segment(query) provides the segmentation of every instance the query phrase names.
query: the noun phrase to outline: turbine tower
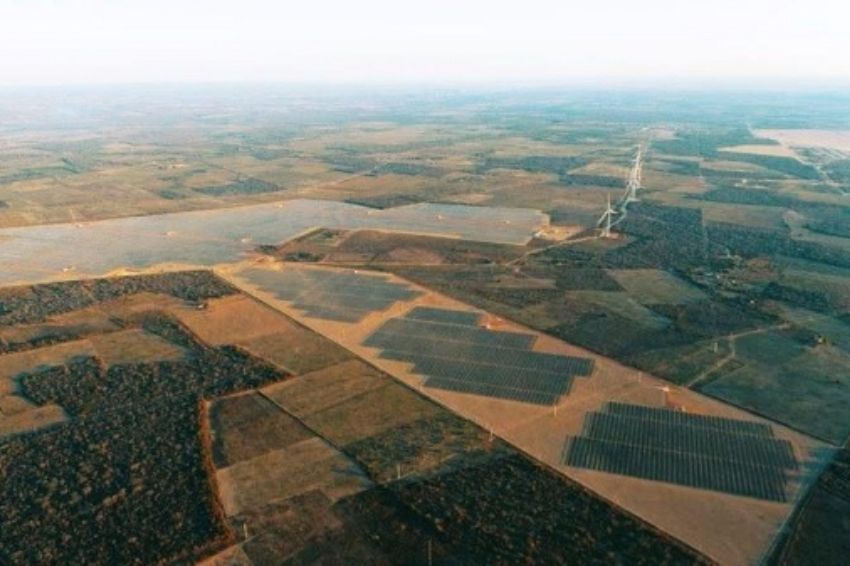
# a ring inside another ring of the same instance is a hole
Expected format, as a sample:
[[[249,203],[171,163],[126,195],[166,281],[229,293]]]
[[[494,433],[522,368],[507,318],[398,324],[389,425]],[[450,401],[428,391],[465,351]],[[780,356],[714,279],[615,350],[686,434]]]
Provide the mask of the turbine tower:
[[[643,145],[639,146],[628,178],[626,191],[624,197],[624,204],[627,204],[638,201],[637,192],[641,185],[643,161]]]
[[[602,227],[601,237],[606,238],[611,238],[611,229],[613,220],[613,216],[618,212],[612,207],[610,195],[608,195],[607,202],[607,207],[604,213],[599,219],[597,223],[597,227]]]

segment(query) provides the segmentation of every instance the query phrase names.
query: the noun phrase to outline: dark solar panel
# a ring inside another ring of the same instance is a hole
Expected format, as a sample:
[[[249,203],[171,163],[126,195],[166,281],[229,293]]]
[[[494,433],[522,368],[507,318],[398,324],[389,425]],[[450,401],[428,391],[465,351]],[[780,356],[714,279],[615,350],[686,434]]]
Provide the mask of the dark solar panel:
[[[560,395],[534,390],[524,390],[498,387],[487,383],[473,382],[443,378],[429,378],[427,386],[432,388],[504,399],[539,405],[552,405],[558,402]]]
[[[293,306],[303,311],[307,316],[346,322],[358,322],[371,312],[385,310],[398,300],[410,300],[422,294],[405,285],[391,281],[384,275],[355,272],[339,272],[311,269],[302,269],[292,268],[281,271],[250,269],[243,272],[247,279],[282,299],[292,302]]]
[[[772,436],[772,429],[768,424],[757,422],[739,420],[707,415],[700,415],[660,408],[611,402],[606,405],[606,412],[613,414],[621,414],[647,420],[660,420],[671,425],[680,424],[685,424],[741,434],[751,434]]]
[[[412,371],[426,377],[425,386],[435,388],[538,404],[553,404],[570,391],[574,376],[590,374],[593,367],[592,360],[581,358],[536,352],[530,349],[536,340],[536,335],[514,332],[502,332],[476,326],[479,316],[475,312],[419,307],[410,312],[406,317],[390,320],[364,341],[364,345],[383,350],[379,357],[411,363]]]
[[[451,324],[443,324],[432,322],[397,318],[388,321],[382,329],[390,333],[401,333],[411,336],[438,338],[455,341],[485,344],[502,347],[521,349],[529,349],[537,338],[533,335],[510,332],[495,332],[484,328]]]
[[[468,343],[429,337],[412,336],[401,333],[379,331],[368,338],[365,345],[389,350],[461,360],[474,360],[516,368],[530,368],[540,372],[563,373],[574,375],[588,375],[592,370],[592,361],[588,359],[536,352],[528,350],[496,347],[485,344]]]
[[[796,462],[789,443],[769,437],[762,437],[745,434],[718,434],[716,430],[684,424],[673,426],[658,421],[642,420],[624,416],[601,413],[592,413],[585,419],[583,436],[640,446],[657,447],[681,452],[692,451],[723,459],[752,463],[763,462],[767,466],[779,465],[794,466]]]
[[[479,313],[466,311],[459,311],[429,307],[416,307],[406,314],[406,318],[411,319],[424,320],[442,323],[450,323],[464,325],[474,326],[479,323],[481,316]]]
[[[612,473],[777,501],[786,501],[786,487],[790,474],[798,465],[790,443],[774,437],[772,428],[764,423],[692,414],[666,409],[610,402],[602,412],[590,413],[585,417],[582,436],[568,439],[564,452],[564,464]]]
[[[415,372],[432,377],[459,379],[472,382],[485,382],[500,386],[553,392],[561,395],[567,393],[572,380],[572,376],[537,372],[530,368],[510,368],[466,361],[461,361],[415,356],[390,351],[386,351],[381,354],[381,358],[412,362]]]

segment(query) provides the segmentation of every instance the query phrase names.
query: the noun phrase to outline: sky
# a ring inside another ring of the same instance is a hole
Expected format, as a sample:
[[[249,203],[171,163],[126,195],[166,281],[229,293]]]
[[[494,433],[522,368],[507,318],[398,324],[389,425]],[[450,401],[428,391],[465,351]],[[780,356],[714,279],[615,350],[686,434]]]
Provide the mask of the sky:
[[[32,85],[159,82],[424,83],[428,82],[521,84],[582,82],[587,83],[657,84],[723,81],[748,83],[773,82],[793,84],[850,83],[850,4],[845,0],[568,0],[552,1],[530,0],[433,0],[416,2],[397,0],[0,0],[0,85]]]

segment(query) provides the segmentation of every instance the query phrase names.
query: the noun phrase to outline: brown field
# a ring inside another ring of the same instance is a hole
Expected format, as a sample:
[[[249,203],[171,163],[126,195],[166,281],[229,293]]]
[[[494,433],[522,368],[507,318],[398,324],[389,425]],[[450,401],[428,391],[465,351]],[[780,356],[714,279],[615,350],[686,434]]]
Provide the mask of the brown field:
[[[760,136],[778,140],[782,145],[790,147],[824,147],[831,148],[843,151],[850,151],[850,131],[844,130],[793,129],[789,130],[757,130],[756,134]]]
[[[478,424],[567,476],[724,564],[750,564],[764,557],[804,489],[812,480],[830,450],[823,444],[778,425],[772,427],[777,437],[790,442],[798,459],[804,463],[804,472],[792,478],[788,503],[768,501],[566,466],[560,462],[565,439],[580,432],[585,415],[600,408],[607,401],[620,401],[655,406],[675,406],[692,413],[721,416],[748,421],[766,422],[748,413],[618,364],[610,360],[507,321],[502,322],[502,329],[537,334],[536,350],[592,358],[597,366],[590,378],[577,380],[570,393],[555,409],[516,402],[421,387],[424,378],[410,372],[410,365],[380,358],[375,350],[362,346],[363,340],[390,318],[404,313],[416,304],[468,309],[466,305],[422,288],[424,295],[412,301],[398,303],[385,312],[373,313],[357,325],[305,317],[282,302],[248,284],[239,277],[239,266],[220,271],[224,277],[244,290],[322,334],[331,338],[396,378],[446,407]],[[353,419],[358,427],[369,422],[368,416],[339,410],[338,415]],[[315,423],[325,423],[320,411],[313,416]],[[341,438],[346,438],[346,430],[340,430]]]
[[[271,334],[289,331],[295,325],[279,314],[243,295],[233,295],[226,297],[210,300],[203,310],[185,308],[173,310],[175,316],[203,341],[211,345],[235,344]]]
[[[370,483],[355,464],[320,438],[312,437],[284,448],[272,451],[218,470],[217,477],[222,503],[227,514],[232,516],[250,509],[303,494],[318,489],[330,499],[335,500],[358,492],[369,487]]]
[[[139,329],[129,329],[123,331],[101,334],[90,338],[97,355],[110,365],[150,362],[182,359],[185,353],[181,348],[154,335]]]
[[[777,156],[784,157],[789,157],[798,158],[797,153],[790,148],[783,145],[763,145],[755,144],[753,145],[741,145],[722,148],[718,150],[722,152],[745,153],[759,155]]]
[[[332,342],[310,331],[277,312],[244,295],[236,295],[209,301],[203,310],[180,307],[169,309],[172,313],[203,341],[211,345],[234,344],[242,347],[252,354],[296,374],[310,372],[351,358],[350,354]]]
[[[64,364],[75,357],[94,355],[94,348],[89,340],[79,340],[22,352],[0,355],[0,394],[8,394],[17,390],[14,379],[19,374],[32,371],[40,367],[44,367]]]
[[[7,435],[27,432],[59,423],[67,420],[67,416],[62,408],[56,405],[45,405],[9,415],[4,415],[0,414],[0,438]]]
[[[89,335],[118,330],[119,326],[115,324],[105,312],[98,308],[80,310],[54,317],[43,323],[18,325],[0,329],[0,343],[4,343],[14,349],[25,349],[35,344],[66,341],[84,337]]]
[[[211,424],[213,447],[213,457],[217,467],[222,468],[313,437],[311,433],[295,419],[283,411],[273,402],[264,396],[254,391],[244,393],[220,398],[212,401],[209,413]]]
[[[265,388],[263,392],[285,409],[295,415],[311,428],[320,431],[322,436],[341,446],[435,414],[435,407],[386,376],[358,360],[353,360],[305,375],[296,380],[285,381]],[[387,413],[387,407],[394,409]]]

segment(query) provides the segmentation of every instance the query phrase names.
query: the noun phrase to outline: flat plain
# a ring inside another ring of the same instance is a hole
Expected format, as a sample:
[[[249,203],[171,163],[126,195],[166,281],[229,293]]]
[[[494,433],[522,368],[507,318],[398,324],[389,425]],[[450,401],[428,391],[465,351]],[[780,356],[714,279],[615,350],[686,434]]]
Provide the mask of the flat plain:
[[[208,88],[180,94],[153,85],[143,98],[126,91],[0,93],[0,540],[0,562],[96,562],[125,557],[146,562],[299,563],[556,562],[693,563],[843,563],[847,510],[844,486],[850,370],[850,100],[841,94],[533,91],[341,92],[319,96],[294,88],[248,91]],[[639,147],[642,173],[635,201],[624,196]],[[603,238],[598,223],[609,199],[617,210],[611,237]]]

